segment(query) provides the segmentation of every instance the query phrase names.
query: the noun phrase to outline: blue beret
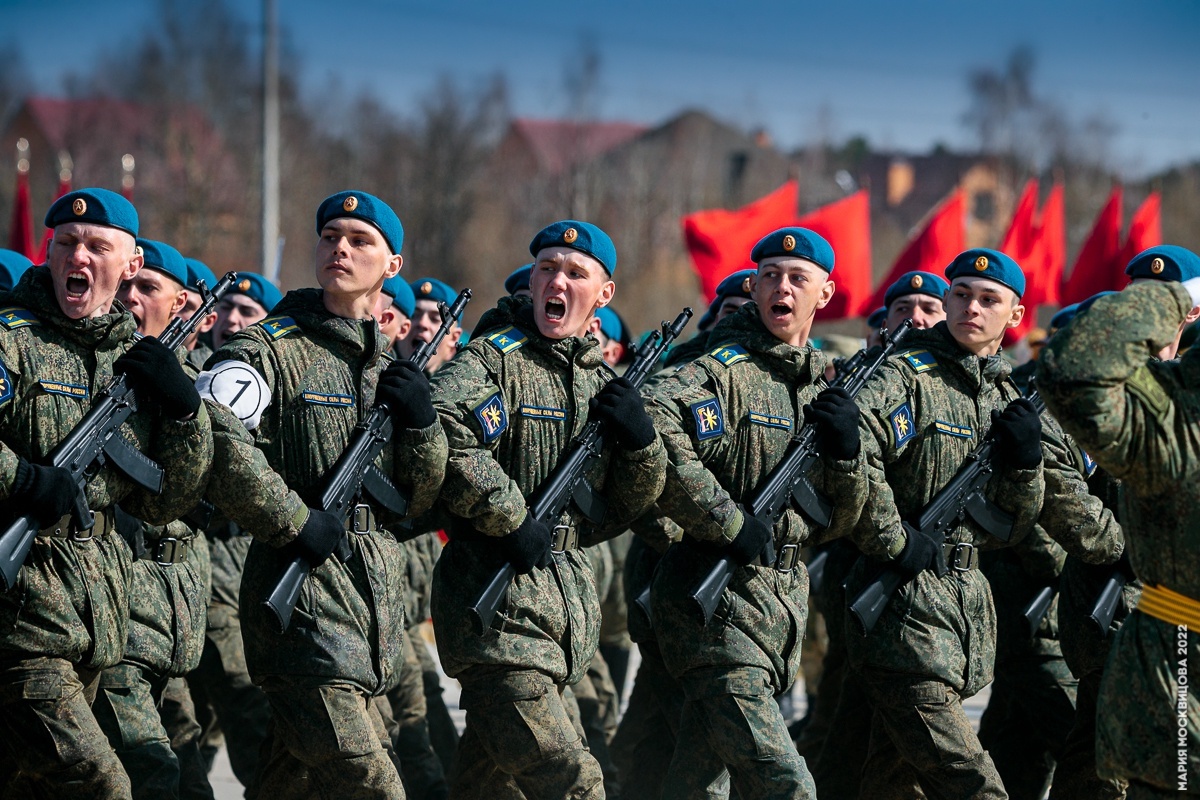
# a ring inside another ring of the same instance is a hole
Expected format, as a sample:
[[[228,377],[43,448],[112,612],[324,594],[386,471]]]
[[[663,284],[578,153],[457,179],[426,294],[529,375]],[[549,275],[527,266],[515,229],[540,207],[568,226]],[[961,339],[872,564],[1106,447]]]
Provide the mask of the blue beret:
[[[1069,324],[1079,311],[1080,303],[1075,303],[1064,307],[1057,312],[1052,318],[1049,326],[1052,331],[1058,330]]]
[[[1185,248],[1173,245],[1161,245],[1143,251],[1133,258],[1125,269],[1125,273],[1132,279],[1149,279],[1180,282],[1200,276],[1200,256]]]
[[[617,313],[607,306],[596,310],[595,315],[600,321],[600,328],[602,333],[608,338],[624,344],[626,338],[624,325]]]
[[[757,272],[753,269],[738,270],[727,277],[716,288],[716,301],[719,305],[720,300],[726,297],[739,297],[750,299],[752,278]]]
[[[181,253],[173,247],[165,243],[153,240],[140,238],[136,240],[137,246],[141,248],[144,261],[143,267],[158,270],[174,280],[182,287],[188,287],[188,272],[186,263]]]
[[[184,258],[187,269],[187,288],[193,289],[197,288],[199,282],[203,281],[207,289],[211,291],[216,285],[218,281],[215,275],[207,265],[197,259],[191,258]]]
[[[12,289],[26,270],[33,266],[31,260],[16,251],[0,248],[0,291],[7,291]]]
[[[949,287],[947,282],[941,277],[933,273],[921,271],[913,271],[904,274],[891,285],[885,294],[885,307],[890,307],[893,301],[899,297],[912,294],[924,294],[938,299],[942,299]]]
[[[434,278],[421,278],[409,283],[416,300],[430,300],[442,302],[449,306],[453,304],[457,297],[457,292],[447,284]]]
[[[70,192],[55,201],[47,212],[44,223],[47,228],[53,228],[61,224],[73,222],[81,222],[101,225],[125,231],[136,237],[139,229],[138,214],[132,203],[120,195],[109,190],[98,188],[88,188]]]
[[[877,309],[868,316],[866,322],[869,328],[874,329],[880,328],[886,320],[888,308],[885,306]]]
[[[327,223],[334,219],[348,217],[362,220],[375,226],[383,235],[393,254],[400,254],[403,242],[404,234],[402,225],[397,215],[386,203],[370,194],[358,191],[343,191],[326,198],[319,206],[316,217],[316,230],[319,235]]]
[[[558,246],[571,248],[596,258],[602,265],[610,277],[614,274],[617,262],[617,256],[615,246],[610,237],[598,227],[590,223],[573,220],[562,220],[543,228],[533,239],[530,245],[530,252],[535,258],[542,249]]]
[[[995,250],[984,248],[974,248],[963,252],[957,256],[945,271],[946,277],[951,280],[960,277],[983,277],[999,283],[1011,289],[1020,297],[1024,294],[1026,284],[1024,275],[1019,265],[1010,256]]]
[[[533,264],[529,263],[519,268],[509,275],[504,282],[504,287],[509,296],[513,296],[519,291],[523,290],[528,291],[530,288],[530,277],[532,270]]]
[[[239,279],[228,292],[243,295],[258,303],[269,314],[282,299],[280,290],[258,273],[243,271],[238,271]]]
[[[1112,290],[1107,290],[1098,293],[1080,302],[1075,313],[1075,317],[1085,312],[1098,300],[1103,297],[1120,293]]]
[[[407,317],[412,318],[415,311],[415,297],[412,289],[406,281],[398,275],[387,279],[383,282],[382,291],[393,299],[391,303]]]
[[[752,249],[750,259],[757,264],[770,257],[791,257],[805,259],[814,263],[829,273],[833,273],[835,262],[834,251],[828,241],[813,231],[798,227],[790,227],[777,230],[760,240]]]

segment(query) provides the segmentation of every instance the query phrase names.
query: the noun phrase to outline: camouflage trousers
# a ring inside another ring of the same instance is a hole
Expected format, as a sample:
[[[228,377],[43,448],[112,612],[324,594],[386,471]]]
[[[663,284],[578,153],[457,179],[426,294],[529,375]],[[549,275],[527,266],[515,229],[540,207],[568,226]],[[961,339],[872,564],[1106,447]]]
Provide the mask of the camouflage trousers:
[[[0,669],[0,780],[4,783],[0,797],[17,799],[127,800],[131,795],[130,782],[113,748],[97,722],[91,708],[98,687],[99,673],[80,671],[63,658],[5,659]]]
[[[774,697],[767,672],[757,667],[696,669],[681,678],[684,696],[677,743],[664,785],[663,800],[683,800],[703,795],[720,776],[723,769],[728,769],[733,790],[741,800],[778,800],[816,797],[815,789],[805,761],[796,750]]]
[[[601,767],[604,778],[605,793],[609,800],[615,800],[621,796],[619,774],[612,757],[610,745],[617,728],[619,709],[616,689],[603,656],[597,651],[586,673],[579,683],[571,687],[579,709],[579,715],[588,748]]]
[[[1058,760],[1049,796],[1051,800],[1119,800],[1125,796],[1126,782],[1114,779],[1102,779],[1097,775],[1096,756],[1096,712],[1102,671],[1091,671],[1079,678],[1073,726],[1067,736],[1062,753]]]
[[[443,774],[448,775],[452,769],[457,749],[459,734],[444,699],[440,673],[427,646],[422,631],[425,623],[408,628],[406,638],[413,643],[413,648],[420,663],[424,689],[429,735],[435,752],[442,765]]]
[[[163,692],[159,708],[159,715],[179,764],[179,793],[181,800],[212,800],[214,796],[207,774],[207,766],[201,754],[200,745],[202,730],[196,717],[196,710],[186,678],[174,677],[169,679]]]
[[[569,716],[561,688],[546,675],[536,671],[476,667],[458,676],[463,687],[460,702],[467,714],[466,728],[460,741],[451,783],[451,797],[457,800],[504,800],[524,797],[528,800],[603,799],[603,776],[599,765],[588,751],[580,725]]]
[[[358,688],[350,685],[291,686],[286,679],[274,676],[265,688],[272,714],[264,749],[265,757],[257,781],[246,793],[247,798],[269,800],[316,797],[325,800],[404,800],[405,795],[384,721],[374,699]]]
[[[442,765],[431,743],[425,690],[421,663],[416,654],[416,646],[425,650],[424,639],[405,637],[403,665],[400,672],[399,681],[386,695],[392,721],[388,729],[398,762],[402,779],[407,796],[413,800],[447,797],[448,789]]]
[[[862,684],[874,708],[867,759],[863,771],[860,796],[874,800],[909,800],[922,791],[932,800],[1003,800],[1007,795],[995,766],[981,745],[962,706],[962,699],[956,691],[940,681],[924,679],[920,676],[890,672],[868,667],[861,670]]]

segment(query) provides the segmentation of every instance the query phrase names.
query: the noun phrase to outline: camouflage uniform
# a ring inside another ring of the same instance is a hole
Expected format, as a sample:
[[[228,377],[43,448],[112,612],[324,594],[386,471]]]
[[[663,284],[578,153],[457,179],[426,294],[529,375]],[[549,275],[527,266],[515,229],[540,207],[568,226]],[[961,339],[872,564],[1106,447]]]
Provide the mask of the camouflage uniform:
[[[191,421],[175,422],[149,410],[131,416],[121,434],[165,469],[163,491],[158,496],[144,491],[113,470],[104,469],[87,484],[87,501],[99,517],[91,538],[81,541],[46,534],[36,538],[16,586],[0,598],[0,712],[12,793],[80,797],[125,797],[130,791],[128,779],[90,709],[99,672],[120,662],[129,631],[130,549],[121,537],[113,535],[113,505],[117,502],[140,518],[161,524],[180,516],[197,503],[213,456],[209,416],[202,408]],[[0,391],[0,486],[11,487],[18,456],[40,461],[82,418],[92,399],[111,379],[113,361],[132,345],[136,322],[117,302],[110,313],[76,322],[65,317],[56,303],[49,270],[30,270],[7,299],[0,337],[0,357],[6,370]],[[82,386],[82,397],[71,390]]]
[[[1154,362],[1151,354],[1172,340],[1193,303],[1182,284],[1148,282],[1099,300],[1051,340],[1041,356],[1037,380],[1048,405],[1096,462],[1122,482],[1121,518],[1134,570],[1145,583],[1144,592],[1170,590],[1191,598],[1200,598],[1200,561],[1197,557],[1197,482],[1190,467],[1195,463],[1198,402],[1196,368],[1200,354],[1191,350],[1178,362]],[[1147,613],[1131,613],[1115,636],[1101,687],[1097,723],[1097,768],[1102,778],[1131,780],[1129,796],[1166,796],[1176,791],[1181,760],[1189,775],[1200,773],[1200,699],[1191,691],[1183,701],[1178,692],[1180,663],[1200,664],[1200,634]],[[1146,608],[1148,594],[1143,594],[1139,608]],[[1189,792],[1196,793],[1196,783],[1188,782]]]
[[[807,613],[808,575],[798,562],[796,548],[814,535],[804,520],[790,509],[774,527],[780,566],[792,559],[797,568],[784,571],[758,565],[739,568],[707,628],[689,600],[690,591],[714,562],[710,556],[685,543],[668,549],[652,582],[653,628],[668,671],[681,683],[686,697],[679,726],[680,737],[665,785],[664,797],[687,797],[703,792],[726,766],[740,798],[812,796],[813,790],[807,767],[795,749],[773,696],[790,686],[798,671]],[[802,406],[817,395],[826,362],[819,351],[782,344],[762,324],[752,301],[715,326],[710,341],[719,343],[711,353],[688,364],[656,385],[649,406],[671,458],[660,507],[685,530],[685,539],[726,544],[740,533],[743,517],[737,507],[780,460],[795,430],[802,422]],[[839,500],[829,537],[852,527],[862,500],[853,462],[838,462],[814,477],[818,486]],[[841,499],[847,499],[856,516],[844,515]]]
[[[893,596],[872,632],[864,636],[855,628],[847,633],[850,661],[874,708],[870,745],[861,790],[865,798],[914,797],[918,784],[932,798],[1005,797],[999,777],[960,704],[993,679],[996,615],[987,580],[974,568],[949,570],[940,578],[931,569],[920,573]],[[902,351],[886,361],[860,394],[863,461],[870,489],[860,524],[891,540],[901,539],[901,520],[917,513],[958,470],[967,454],[991,427],[991,410],[1004,408],[1020,394],[1008,379],[1009,367],[999,355],[981,359],[960,348],[942,322],[932,329],[909,332]],[[1018,541],[1029,533],[1040,509],[1044,492],[1042,464],[1032,469],[999,468],[988,484],[987,494],[1015,519],[1013,539]],[[977,546],[994,543],[972,521],[965,520],[947,534],[946,542]],[[856,597],[866,583],[872,567],[863,558],[847,580],[847,598]]]
[[[214,436],[218,460],[229,467],[212,475],[209,496],[223,513],[256,536],[246,560],[240,600],[247,663],[251,676],[267,693],[271,708],[275,742],[269,742],[270,756],[260,769],[259,794],[270,797],[305,772],[319,795],[337,798],[402,796],[399,778],[389,757],[390,742],[370,698],[394,684],[403,660],[405,550],[371,512],[367,516],[367,532],[347,537],[353,554],[345,563],[333,557],[314,569],[303,587],[287,633],[279,635],[262,601],[289,560],[289,551],[277,549],[295,537],[309,515],[304,498],[318,496],[324,478],[343,451],[355,426],[372,406],[385,343],[375,321],[343,319],[325,310],[319,289],[291,291],[267,319],[236,334],[210,358],[210,366],[226,360],[242,361],[257,370],[272,393],[257,429],[248,432],[228,409],[214,403]],[[380,457],[380,466],[410,498],[410,512],[418,515],[430,506],[441,483],[446,451],[444,436],[436,423],[422,430],[398,429]]]
[[[490,631],[476,636],[466,610],[498,566],[495,549],[485,537],[501,537],[518,528],[526,516],[526,498],[549,475],[572,440],[587,422],[583,410],[611,377],[594,339],[547,340],[538,333],[529,298],[501,298],[497,308],[484,314],[469,345],[434,376],[434,400],[450,443],[450,461],[441,500],[455,518],[449,542],[435,568],[432,609],[440,659],[446,672],[462,682],[461,706],[468,712],[451,795],[489,797],[490,789],[513,779],[527,797],[602,797],[600,768],[586,750],[561,701],[562,689],[582,678],[598,645],[599,605],[589,560],[579,548],[554,555],[552,566],[517,576]],[[597,532],[569,507],[561,522],[590,541],[620,531],[652,502],[661,489],[665,454],[658,438],[643,450],[607,449],[588,478],[609,499],[604,531]]]

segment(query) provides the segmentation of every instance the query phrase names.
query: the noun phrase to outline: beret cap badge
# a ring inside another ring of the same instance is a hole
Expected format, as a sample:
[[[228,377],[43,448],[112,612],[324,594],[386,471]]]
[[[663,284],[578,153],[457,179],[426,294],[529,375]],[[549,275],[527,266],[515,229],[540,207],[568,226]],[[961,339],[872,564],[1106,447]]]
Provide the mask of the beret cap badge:
[[[989,261],[987,257],[982,255],[977,257],[974,263],[974,266],[976,270],[981,272],[986,270],[989,265]]]
[[[1151,271],[1155,274],[1161,274],[1165,267],[1165,262],[1160,256],[1153,259],[1151,266]]]
[[[422,283],[419,289],[420,293],[424,295],[429,295],[433,290],[433,285],[427,281]]]
[[[72,211],[77,216],[82,216],[87,210],[87,202],[81,197],[75,199],[72,205]]]
[[[915,275],[911,278],[910,285],[914,288],[919,288],[923,285],[924,281],[922,275]]]
[[[136,245],[134,249],[134,256],[144,256],[144,251],[142,245]]]
[[[343,202],[343,209],[348,212],[353,212],[358,206],[358,198],[352,195],[345,198]]]
[[[796,244],[796,238],[790,234],[784,236],[782,243],[783,250],[790,251],[795,250]]]
[[[563,241],[568,244],[574,243],[578,237],[578,231],[573,227],[568,227],[563,233]]]
[[[248,291],[251,287],[251,281],[248,279],[242,279],[237,286],[238,290],[244,292]]]
[[[746,276],[743,280],[741,285],[744,292],[749,293],[752,291],[751,280],[751,276]]]

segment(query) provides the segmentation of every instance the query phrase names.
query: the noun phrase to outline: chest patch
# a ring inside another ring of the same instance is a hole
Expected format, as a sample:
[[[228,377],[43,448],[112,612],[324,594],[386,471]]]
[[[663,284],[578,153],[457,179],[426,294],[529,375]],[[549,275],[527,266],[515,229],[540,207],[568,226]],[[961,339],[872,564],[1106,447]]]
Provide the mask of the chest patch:
[[[45,393],[71,397],[82,400],[87,400],[90,394],[88,387],[80,385],[54,381],[44,380],[37,381]]]
[[[904,354],[902,357],[916,373],[922,373],[938,368],[938,364],[933,355],[927,351],[923,350],[918,350]]]
[[[941,420],[935,420],[934,424],[935,428],[938,432],[958,438],[971,438],[974,434],[972,427],[959,425]]]
[[[694,403],[689,406],[696,424],[696,437],[698,441],[702,441],[723,435],[725,431],[725,423],[720,405],[716,398],[712,398]]]
[[[349,395],[324,393],[311,391],[306,391],[301,393],[301,398],[304,402],[317,405],[343,407],[354,407],[354,398]]]
[[[300,329],[293,318],[286,316],[280,316],[278,317],[270,317],[262,321],[261,325],[267,333],[274,341]]]
[[[537,419],[561,422],[566,420],[566,410],[557,408],[523,405],[519,407],[519,412],[522,417],[533,419]]]
[[[727,367],[749,358],[749,354],[742,346],[735,344],[728,344],[716,348],[708,354],[723,365]]]
[[[480,423],[483,433],[483,440],[485,444],[495,440],[508,426],[507,412],[500,393],[496,392],[473,409],[475,416]]]
[[[748,415],[748,419],[751,424],[759,425],[786,430],[791,430],[792,422],[790,418],[775,416],[751,410]]]
[[[889,420],[893,435],[894,444],[897,450],[915,436],[916,432],[910,405],[907,401],[889,414]]]
[[[527,337],[519,330],[512,326],[510,326],[487,336],[486,340],[501,353],[506,354],[518,349],[526,343]]]
[[[14,395],[14,387],[10,376],[1,359],[0,361],[0,406],[2,406],[11,400]]]
[[[31,325],[40,324],[32,312],[25,308],[12,306],[0,309],[0,324],[10,330]]]

